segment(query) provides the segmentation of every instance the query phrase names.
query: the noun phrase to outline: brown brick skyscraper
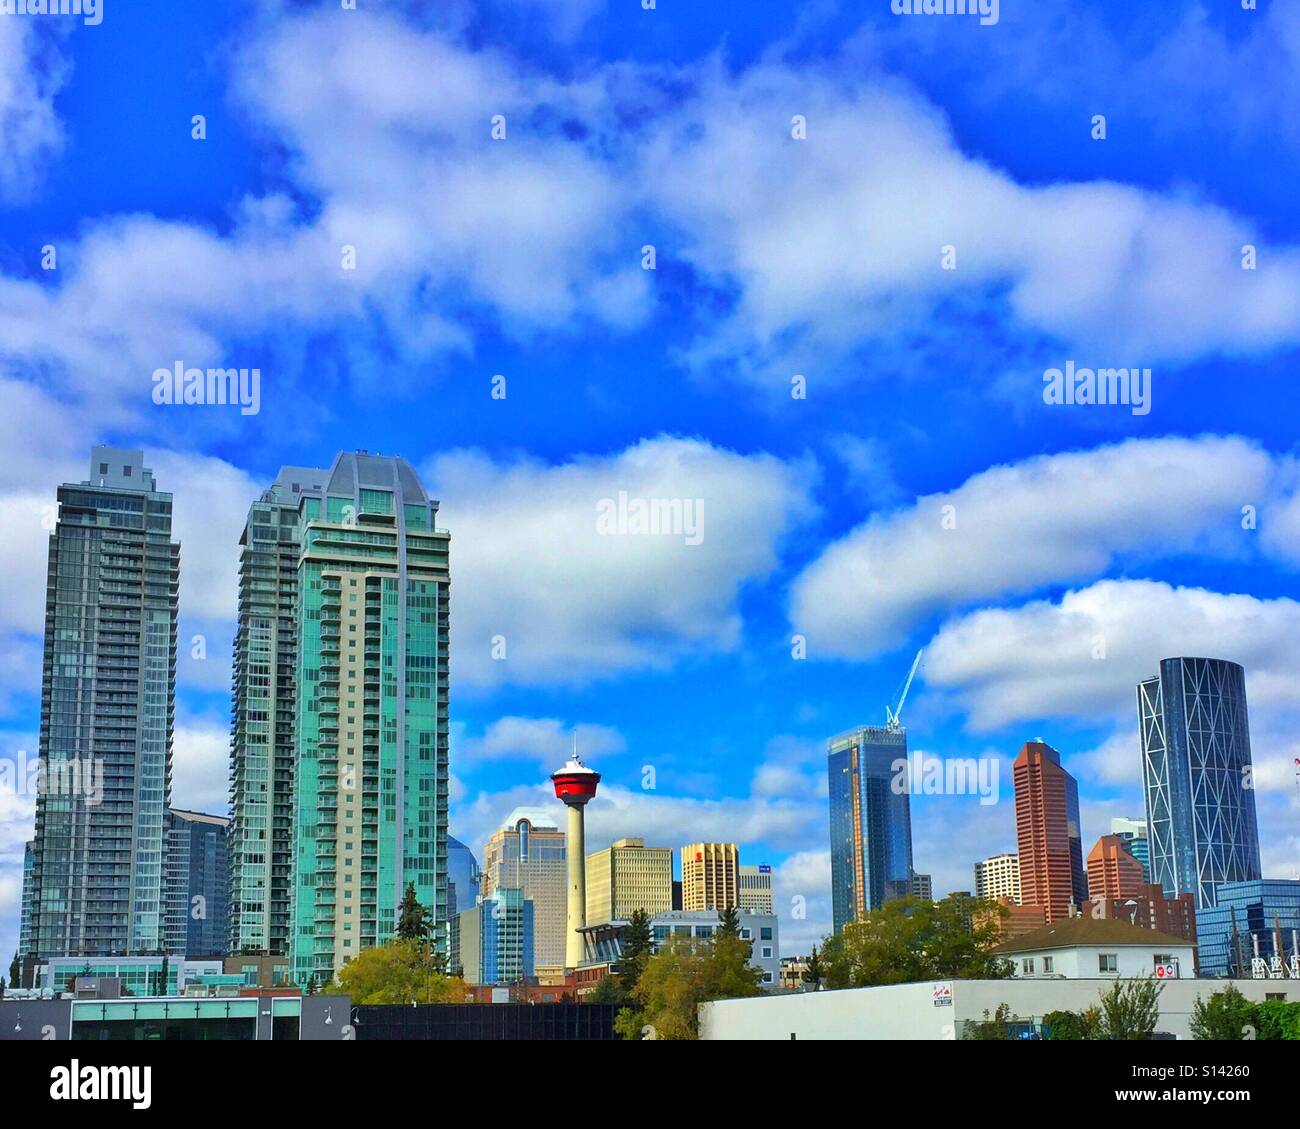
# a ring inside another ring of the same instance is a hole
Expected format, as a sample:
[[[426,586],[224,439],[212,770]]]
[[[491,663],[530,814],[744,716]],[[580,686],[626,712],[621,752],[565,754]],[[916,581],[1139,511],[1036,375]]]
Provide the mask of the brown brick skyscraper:
[[[1059,752],[1041,741],[1026,742],[1013,766],[1018,848],[1020,861],[1022,905],[1042,905],[1048,925],[1069,916],[1071,903],[1082,909],[1087,896],[1081,845],[1077,782],[1061,765]]]
[[[1088,856],[1087,865],[1088,894],[1090,898],[1122,899],[1135,898],[1142,894],[1146,885],[1141,864],[1126,848],[1118,835],[1103,835],[1098,841]]]

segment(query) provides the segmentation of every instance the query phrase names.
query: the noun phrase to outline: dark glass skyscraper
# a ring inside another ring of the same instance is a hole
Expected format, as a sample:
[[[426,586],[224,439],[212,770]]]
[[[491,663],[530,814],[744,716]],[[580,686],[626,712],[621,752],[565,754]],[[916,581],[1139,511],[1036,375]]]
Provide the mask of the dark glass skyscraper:
[[[1216,905],[1216,890],[1220,883],[1249,881],[1262,877],[1243,668],[1234,662],[1201,658],[1172,658],[1161,661],[1158,675],[1139,684],[1137,694],[1152,881],[1161,885],[1167,895],[1193,893],[1198,910]]]
[[[836,933],[860,914],[911,892],[912,868],[912,846],[906,761],[907,753],[906,730],[900,727],[860,727],[830,739],[828,757],[833,922]]]
[[[37,797],[27,936],[36,957],[160,952],[164,944],[164,859],[171,770],[180,545],[172,541],[172,495],[158,491],[141,452],[98,446],[92,450],[88,480],[58,488],[58,520],[50,537],[39,751],[48,784]]]
[[[166,865],[167,915],[167,953],[195,959],[225,956],[229,932],[228,915],[228,897],[227,818],[206,814],[173,809],[168,812],[168,841]]]

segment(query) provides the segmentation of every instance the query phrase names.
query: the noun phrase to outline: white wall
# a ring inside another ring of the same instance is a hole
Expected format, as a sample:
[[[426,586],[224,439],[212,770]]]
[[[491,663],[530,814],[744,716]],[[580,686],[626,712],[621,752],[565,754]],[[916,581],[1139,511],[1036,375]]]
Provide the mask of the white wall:
[[[1016,1016],[1038,1019],[1052,1010],[1079,1011],[1098,1002],[1101,993],[1111,987],[1111,980],[1089,979],[1058,980],[1014,979],[1003,981],[952,981],[805,993],[716,1002],[701,1007],[701,1038],[746,1040],[833,1039],[934,1040],[954,1039],[964,1022],[981,1020],[1005,1001]],[[1196,996],[1207,998],[1229,981],[1184,979],[1164,982],[1161,994],[1161,1019],[1157,1030],[1184,1040],[1190,1037],[1188,1024]],[[1262,1001],[1267,993],[1279,993],[1292,1001],[1300,1001],[1300,983],[1287,980],[1238,980],[1232,982],[1248,1000]],[[944,982],[951,986],[953,1005],[935,1007],[935,988]]]

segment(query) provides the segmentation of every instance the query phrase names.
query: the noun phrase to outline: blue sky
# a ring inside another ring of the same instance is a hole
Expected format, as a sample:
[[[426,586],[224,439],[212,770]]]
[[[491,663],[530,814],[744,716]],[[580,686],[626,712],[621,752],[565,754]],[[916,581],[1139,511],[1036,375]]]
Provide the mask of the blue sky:
[[[282,464],[321,465],[342,448],[401,453],[419,467],[453,536],[453,833],[477,846],[515,804],[539,802],[574,733],[605,781],[588,817],[592,845],[638,833],[655,845],[736,838],[744,861],[774,864],[785,952],[801,951],[829,928],[824,740],[853,724],[877,722],[919,647],[928,653],[905,713],[912,747],[939,756],[1005,757],[999,803],[939,795],[914,802],[915,863],[941,891],[970,887],[974,860],[1014,846],[1008,763],[1024,740],[1043,736],[1081,780],[1085,845],[1141,806],[1133,686],[1167,654],[1214,654],[1247,666],[1266,874],[1291,878],[1300,866],[1295,779],[1300,542],[1293,371],[1300,339],[1300,249],[1294,200],[1300,131],[1284,110],[1300,93],[1300,16],[1281,5],[1012,2],[989,28],[965,17],[895,17],[887,4],[550,2],[177,5],[106,0],[102,25],[26,17],[0,19],[0,493],[6,518],[0,565],[13,578],[0,617],[0,756],[35,753],[48,510],[59,481],[82,479],[92,442],[140,446],[175,503],[184,579],[173,802],[214,811],[224,804],[237,537],[248,504]],[[153,404],[151,373],[176,363],[260,368],[261,412]],[[1044,403],[1043,371],[1070,362],[1151,369],[1151,410]],[[598,535],[596,504],[619,495],[703,500],[704,539]],[[12,951],[30,796],[0,793],[0,953]]]

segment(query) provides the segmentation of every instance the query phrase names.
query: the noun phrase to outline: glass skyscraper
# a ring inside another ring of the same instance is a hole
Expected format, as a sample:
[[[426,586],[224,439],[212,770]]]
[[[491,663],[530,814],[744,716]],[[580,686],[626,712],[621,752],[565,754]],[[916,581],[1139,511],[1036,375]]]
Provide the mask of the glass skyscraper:
[[[172,497],[159,491],[140,451],[93,447],[87,481],[58,488],[58,520],[50,535],[39,750],[47,785],[37,796],[27,936],[35,957],[159,952],[164,946],[164,857],[171,776],[180,545],[172,540]]]
[[[304,490],[320,492],[330,473],[324,469],[284,467],[273,485],[252,505],[241,537],[238,618],[234,647],[229,848],[229,953],[288,955],[291,946],[294,857],[294,801],[297,664],[297,601],[299,542],[299,510]]]
[[[448,836],[447,842],[448,858],[448,918],[452,919],[463,910],[472,908],[476,904],[479,891],[480,872],[478,863],[470,849],[456,838]]]
[[[1284,968],[1300,949],[1300,880],[1261,879],[1252,881],[1219,883],[1216,906],[1197,911],[1198,964],[1201,974],[1208,976],[1250,977],[1256,952],[1268,964],[1275,955],[1281,956]]]
[[[167,951],[170,955],[194,958],[223,957],[226,953],[229,932],[228,917],[228,892],[227,818],[172,808],[168,813],[168,840],[166,862],[167,913],[166,920]]]
[[[417,899],[432,912],[440,945],[444,947],[447,897],[449,534],[434,527],[438,504],[429,498],[412,467],[402,459],[358,452],[338,455],[320,490],[301,490],[296,611],[297,649],[295,844],[292,957],[298,982],[327,980],[362,949],[385,942],[395,933],[397,910],[408,882],[414,882]]]
[[[862,913],[910,894],[913,862],[908,786],[906,730],[900,727],[860,727],[830,739],[828,753],[833,925],[836,933]]]
[[[1137,694],[1152,882],[1160,884],[1167,896],[1192,892],[1199,910],[1216,905],[1218,885],[1260,879],[1261,869],[1243,667],[1233,662],[1202,658],[1163,659],[1157,676],[1139,683]]]

